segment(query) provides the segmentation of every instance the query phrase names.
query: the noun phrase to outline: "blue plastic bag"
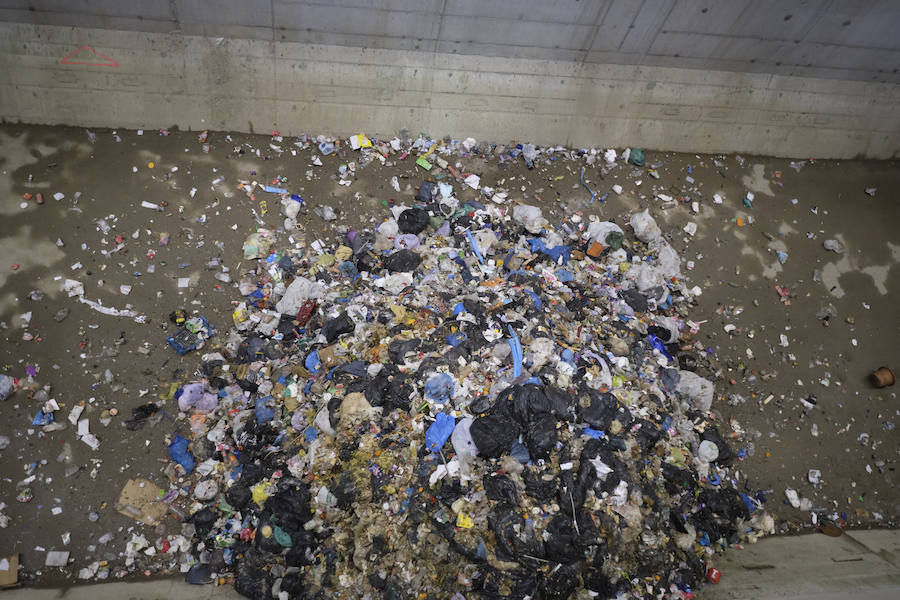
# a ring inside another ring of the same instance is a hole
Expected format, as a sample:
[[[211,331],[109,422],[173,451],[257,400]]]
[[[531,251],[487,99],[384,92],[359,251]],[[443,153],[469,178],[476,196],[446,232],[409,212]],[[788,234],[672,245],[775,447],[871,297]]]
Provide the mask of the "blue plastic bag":
[[[462,343],[467,340],[467,335],[462,332],[456,332],[448,335],[445,338],[446,343],[454,347],[458,346]]]
[[[651,346],[665,356],[668,360],[672,361],[674,360],[667,350],[664,343],[658,338],[655,335],[651,334],[647,338]]]
[[[448,401],[453,394],[454,386],[453,380],[448,374],[440,373],[429,379],[425,386],[425,396],[435,401],[443,403]]]
[[[319,373],[322,369],[322,365],[321,365],[317,350],[315,350],[309,354],[305,360],[305,365],[306,369],[312,373]]]
[[[605,436],[604,432],[588,427],[584,427],[582,431],[584,435],[586,435],[592,438],[600,440]]]
[[[265,404],[265,399],[260,399],[257,403],[255,409],[255,415],[258,423],[261,424],[272,420],[275,415],[274,410]]]
[[[44,413],[42,409],[39,409],[34,418],[32,424],[35,426],[42,426],[52,424],[54,421],[54,417],[52,412]]]
[[[195,460],[188,449],[189,441],[180,435],[176,435],[169,446],[170,458],[185,468],[187,473],[191,473],[196,465]]]
[[[548,248],[542,239],[538,238],[528,239],[531,252],[535,252],[549,256],[557,264],[561,257],[563,264],[567,264],[571,256],[572,246],[562,245]]]
[[[455,427],[455,421],[453,417],[445,413],[438,413],[435,422],[426,430],[425,439],[427,448],[434,453],[439,452],[451,435]]]

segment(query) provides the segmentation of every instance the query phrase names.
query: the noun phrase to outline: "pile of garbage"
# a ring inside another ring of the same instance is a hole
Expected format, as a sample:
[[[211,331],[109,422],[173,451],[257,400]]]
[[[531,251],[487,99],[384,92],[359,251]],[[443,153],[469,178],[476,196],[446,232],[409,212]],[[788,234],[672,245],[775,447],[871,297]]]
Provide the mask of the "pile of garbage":
[[[686,312],[700,288],[687,288],[677,255],[648,211],[633,215],[627,225],[576,216],[557,231],[536,206],[456,199],[451,186],[425,181],[418,189],[414,207],[398,206],[372,231],[345,230],[340,240],[280,246],[276,231],[260,229],[244,243],[245,271],[235,277],[243,299],[235,303],[231,332],[199,344],[201,377],[173,392],[192,429],[171,436],[169,476],[175,484],[163,500],[186,517],[178,548],[190,556],[190,582],[229,581],[248,598],[359,597],[547,598],[636,596],[686,598],[707,575],[715,552],[772,530],[773,521],[762,509],[764,497],[744,488],[732,467],[735,455],[718,431],[710,410],[715,394],[708,357]],[[158,417],[156,404],[138,406],[130,427]],[[133,555],[150,544],[137,538]]]

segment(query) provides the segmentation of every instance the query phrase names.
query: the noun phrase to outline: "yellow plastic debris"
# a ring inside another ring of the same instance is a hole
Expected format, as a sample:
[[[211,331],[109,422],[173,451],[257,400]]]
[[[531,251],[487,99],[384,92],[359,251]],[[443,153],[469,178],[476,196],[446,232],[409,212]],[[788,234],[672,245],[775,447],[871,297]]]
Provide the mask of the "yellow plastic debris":
[[[466,513],[460,512],[457,517],[456,526],[467,529],[471,529],[474,525],[472,517]]]
[[[265,480],[255,485],[252,489],[252,500],[261,507],[270,494],[269,489],[269,483]]]
[[[350,137],[351,148],[355,150],[362,148],[372,147],[371,141],[363,134],[359,134]]]

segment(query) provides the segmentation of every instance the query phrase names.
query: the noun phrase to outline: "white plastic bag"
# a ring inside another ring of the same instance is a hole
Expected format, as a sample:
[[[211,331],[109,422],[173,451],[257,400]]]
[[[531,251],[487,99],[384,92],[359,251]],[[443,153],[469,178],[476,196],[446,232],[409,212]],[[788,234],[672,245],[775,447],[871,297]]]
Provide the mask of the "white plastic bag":
[[[297,277],[285,291],[284,296],[277,302],[275,308],[279,313],[296,314],[307,300],[320,298],[324,295],[325,289],[321,283],[312,281],[303,277]]]
[[[532,205],[521,204],[515,206],[513,210],[513,219],[522,226],[529,232],[535,234],[540,234],[541,230],[549,223],[543,216],[540,208]]]
[[[596,221],[591,223],[583,237],[586,239],[592,240],[603,245],[607,245],[606,240],[607,236],[611,233],[620,233],[624,235],[623,230],[615,223],[608,221]]]
[[[680,380],[676,390],[678,393],[687,398],[695,409],[705,412],[711,408],[714,392],[714,386],[710,381],[690,371],[679,370]]]
[[[661,237],[661,230],[647,209],[643,212],[637,213],[631,217],[630,224],[634,231],[636,237],[640,240],[646,243]]]

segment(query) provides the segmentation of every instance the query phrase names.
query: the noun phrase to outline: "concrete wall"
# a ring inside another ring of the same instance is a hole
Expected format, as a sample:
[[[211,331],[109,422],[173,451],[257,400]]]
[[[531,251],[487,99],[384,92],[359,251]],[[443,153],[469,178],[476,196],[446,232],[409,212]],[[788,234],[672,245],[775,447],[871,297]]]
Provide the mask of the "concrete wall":
[[[859,0],[339,0],[325,1],[241,0],[0,0],[0,118],[17,121],[131,128],[169,126],[257,131],[393,134],[404,125],[414,131],[505,141],[512,139],[575,145],[637,146],[686,151],[737,151],[803,157],[887,157],[900,155],[900,38],[894,30],[900,19],[900,2]],[[83,51],[64,58],[85,45],[111,60]]]

